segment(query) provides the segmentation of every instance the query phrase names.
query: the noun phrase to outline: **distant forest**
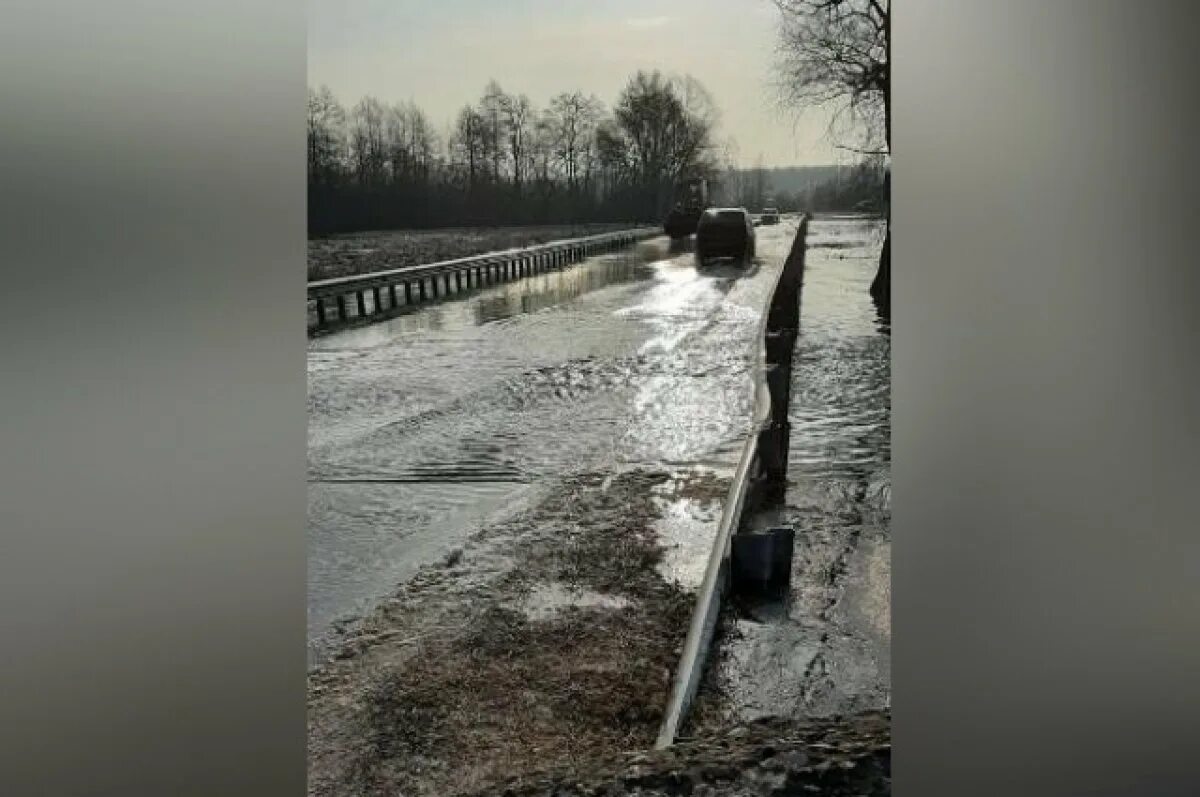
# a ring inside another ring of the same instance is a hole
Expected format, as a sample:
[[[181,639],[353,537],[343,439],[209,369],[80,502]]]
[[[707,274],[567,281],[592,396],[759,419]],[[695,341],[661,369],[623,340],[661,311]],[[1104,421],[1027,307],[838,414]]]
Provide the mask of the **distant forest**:
[[[810,166],[740,169],[728,169],[719,177],[717,200],[757,210],[765,206],[774,206],[783,211],[830,212],[882,212],[886,191],[887,168],[876,159],[846,166]]]
[[[598,222],[658,222],[672,201],[674,187],[684,178],[699,176],[711,181],[713,201],[756,209],[771,203],[784,210],[853,210],[879,206],[883,171],[878,166],[739,169],[727,165],[714,138],[719,113],[704,87],[691,76],[667,78],[657,72],[639,72],[632,76],[611,109],[595,96],[569,91],[553,97],[545,108],[536,108],[525,94],[510,94],[492,80],[476,103],[462,107],[451,128],[440,135],[424,112],[413,103],[390,105],[368,96],[347,108],[325,87],[309,90],[307,112],[308,227],[311,235],[378,229]]]
[[[347,109],[328,88],[310,89],[307,103],[309,234],[392,228],[657,220],[670,203],[674,184],[689,176],[716,177],[721,167],[713,136],[718,112],[702,85],[692,77],[668,78],[657,72],[639,72],[631,78],[610,110],[595,96],[569,91],[553,97],[546,108],[536,108],[526,95],[507,93],[493,80],[476,103],[462,108],[449,132],[440,136],[426,114],[414,104],[387,105],[369,96]]]

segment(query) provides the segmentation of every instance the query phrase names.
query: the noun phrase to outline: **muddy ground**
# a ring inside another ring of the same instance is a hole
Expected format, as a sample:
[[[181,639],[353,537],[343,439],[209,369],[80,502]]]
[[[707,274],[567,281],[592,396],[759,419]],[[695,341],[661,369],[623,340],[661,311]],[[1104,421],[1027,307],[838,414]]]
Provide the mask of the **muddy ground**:
[[[810,721],[764,719],[735,727],[724,734],[683,739],[667,750],[629,754],[605,761],[586,771],[559,771],[510,781],[495,789],[478,793],[514,797],[680,797],[779,797],[783,795],[820,795],[824,797],[880,797],[891,794],[890,713],[866,712],[855,715]]]
[[[360,274],[392,268],[418,265],[551,241],[588,235],[635,226],[631,223],[529,226],[492,228],[448,228],[429,230],[403,230],[356,233],[311,239],[308,243],[308,281]]]
[[[574,476],[553,487],[538,506],[487,529],[438,566],[426,568],[360,624],[348,630],[330,661],[312,672],[309,681],[309,792],[314,795],[384,794],[449,795],[485,793],[504,780],[556,768],[587,772],[601,761],[653,746],[694,597],[662,574],[663,546],[654,526],[663,503],[684,495],[720,501],[727,485],[704,472],[682,481],[657,472],[635,471]]]

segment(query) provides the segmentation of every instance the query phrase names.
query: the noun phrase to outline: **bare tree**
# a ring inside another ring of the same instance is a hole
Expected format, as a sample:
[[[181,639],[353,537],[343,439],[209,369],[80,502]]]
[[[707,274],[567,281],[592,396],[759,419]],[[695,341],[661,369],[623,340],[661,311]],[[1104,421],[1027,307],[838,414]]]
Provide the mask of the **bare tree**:
[[[602,112],[602,105],[596,97],[588,96],[577,91],[558,95],[551,100],[549,113],[554,139],[554,154],[571,190],[577,189],[581,173],[590,163],[596,131]]]
[[[525,94],[513,95],[501,94],[499,100],[500,108],[503,115],[503,125],[508,134],[508,149],[511,160],[513,183],[516,194],[520,195],[522,186],[524,166],[527,159],[526,143],[531,134],[530,126],[534,112],[531,102]]]
[[[356,105],[351,114],[351,149],[355,164],[356,176],[360,184],[369,187],[377,186],[383,182],[387,159],[385,125],[385,108],[379,100],[367,95]]]
[[[797,107],[821,106],[831,110],[835,119],[849,121],[863,146],[846,148],[879,151],[890,141],[890,72],[889,67],[890,33],[889,0],[774,0],[783,17],[780,46],[781,89],[785,100]]]
[[[504,158],[505,117],[504,110],[507,98],[503,90],[496,81],[492,80],[488,84],[479,104],[479,115],[484,121],[484,143],[487,155],[492,164],[492,178],[494,182],[500,182],[501,164]]]
[[[386,131],[387,148],[391,180],[396,183],[407,177],[410,173],[411,161],[409,154],[409,122],[407,113],[403,105],[396,105],[386,109],[385,127]]]
[[[413,165],[413,176],[424,183],[428,181],[437,143],[436,136],[432,126],[424,112],[413,103],[409,103],[406,110],[407,124],[409,139],[407,149]]]
[[[454,140],[454,146],[465,163],[467,170],[467,188],[472,191],[477,186],[479,175],[483,165],[486,148],[485,121],[474,108],[467,106],[462,109],[458,115]]]
[[[605,131],[605,143],[610,159],[619,161],[616,150],[625,149],[626,167],[632,169],[643,194],[655,207],[655,212],[661,212],[665,191],[671,182],[689,173],[699,173],[711,177],[716,171],[712,140],[716,112],[699,83],[691,79],[686,82],[665,79],[658,71],[649,73],[640,71],[628,82],[614,110],[616,129]]]
[[[823,106],[833,109],[833,126],[843,120],[860,135],[860,146],[838,144],[844,148],[870,155],[890,155],[890,0],[774,0],[783,17],[780,47],[781,87],[785,100],[798,107]],[[886,313],[890,313],[890,208],[885,200],[886,233],[878,271],[870,292]]]
[[[346,112],[326,85],[316,90],[310,88],[308,92],[307,110],[308,171],[310,184],[325,186],[332,182],[342,166],[341,157],[344,147]]]
[[[672,78],[671,84],[680,100],[683,110],[683,115],[679,125],[674,130],[675,139],[673,149],[673,177],[678,178],[689,172],[693,172],[698,176],[713,178],[719,170],[719,147],[713,142],[713,134],[720,122],[720,113],[708,90],[696,79],[688,74]]]

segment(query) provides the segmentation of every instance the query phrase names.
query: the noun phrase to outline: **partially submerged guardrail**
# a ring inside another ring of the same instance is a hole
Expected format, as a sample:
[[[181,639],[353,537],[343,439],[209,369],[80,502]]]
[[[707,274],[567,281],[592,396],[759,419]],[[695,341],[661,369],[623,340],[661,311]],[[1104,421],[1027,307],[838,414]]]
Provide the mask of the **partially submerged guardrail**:
[[[697,598],[655,747],[662,748],[673,744],[696,694],[719,617],[721,604],[730,584],[730,554],[732,537],[739,532],[745,514],[782,497],[785,486],[790,434],[788,416],[793,351],[799,331],[800,291],[803,278],[808,217],[802,217],[792,246],[767,303],[756,344],[754,376],[754,422],[756,431],[745,442],[716,532],[713,546]]]
[[[456,295],[509,280],[562,268],[597,254],[611,252],[629,245],[662,234],[659,227],[640,227],[427,264],[310,282],[307,287],[308,331],[312,334],[381,318],[427,300]]]

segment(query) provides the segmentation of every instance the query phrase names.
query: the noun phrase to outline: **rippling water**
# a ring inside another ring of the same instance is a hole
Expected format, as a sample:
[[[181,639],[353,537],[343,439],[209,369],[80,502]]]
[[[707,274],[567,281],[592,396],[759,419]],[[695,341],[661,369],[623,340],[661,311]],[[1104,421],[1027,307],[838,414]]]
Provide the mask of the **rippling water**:
[[[792,500],[804,502],[807,487],[815,480],[840,479],[890,482],[890,406],[891,372],[890,330],[869,296],[869,287],[877,268],[883,230],[878,222],[862,219],[817,219],[811,224],[801,311],[801,337],[794,362],[793,391],[790,419],[793,429],[789,467],[793,480]]]
[[[603,256],[570,268],[491,288],[461,299],[420,306],[410,314],[309,342],[309,636],[317,643],[335,619],[363,611],[421,565],[438,558],[482,526],[537,499],[539,489],[573,473],[641,468],[677,473],[733,468],[750,416],[749,357],[763,302],[795,232],[793,223],[763,231],[757,263],[750,270],[697,269],[691,252],[658,239],[625,253]]]
[[[817,218],[810,225],[800,321],[801,329],[793,369],[788,487],[783,508],[754,517],[753,526],[790,525],[796,532],[791,591],[786,604],[746,607],[720,645],[715,659],[727,702],[736,716],[747,718],[775,714],[814,716],[879,707],[890,702],[890,622],[891,366],[890,330],[869,296],[869,286],[876,272],[883,231],[879,222],[860,218]],[[701,699],[720,699],[711,690]]]

